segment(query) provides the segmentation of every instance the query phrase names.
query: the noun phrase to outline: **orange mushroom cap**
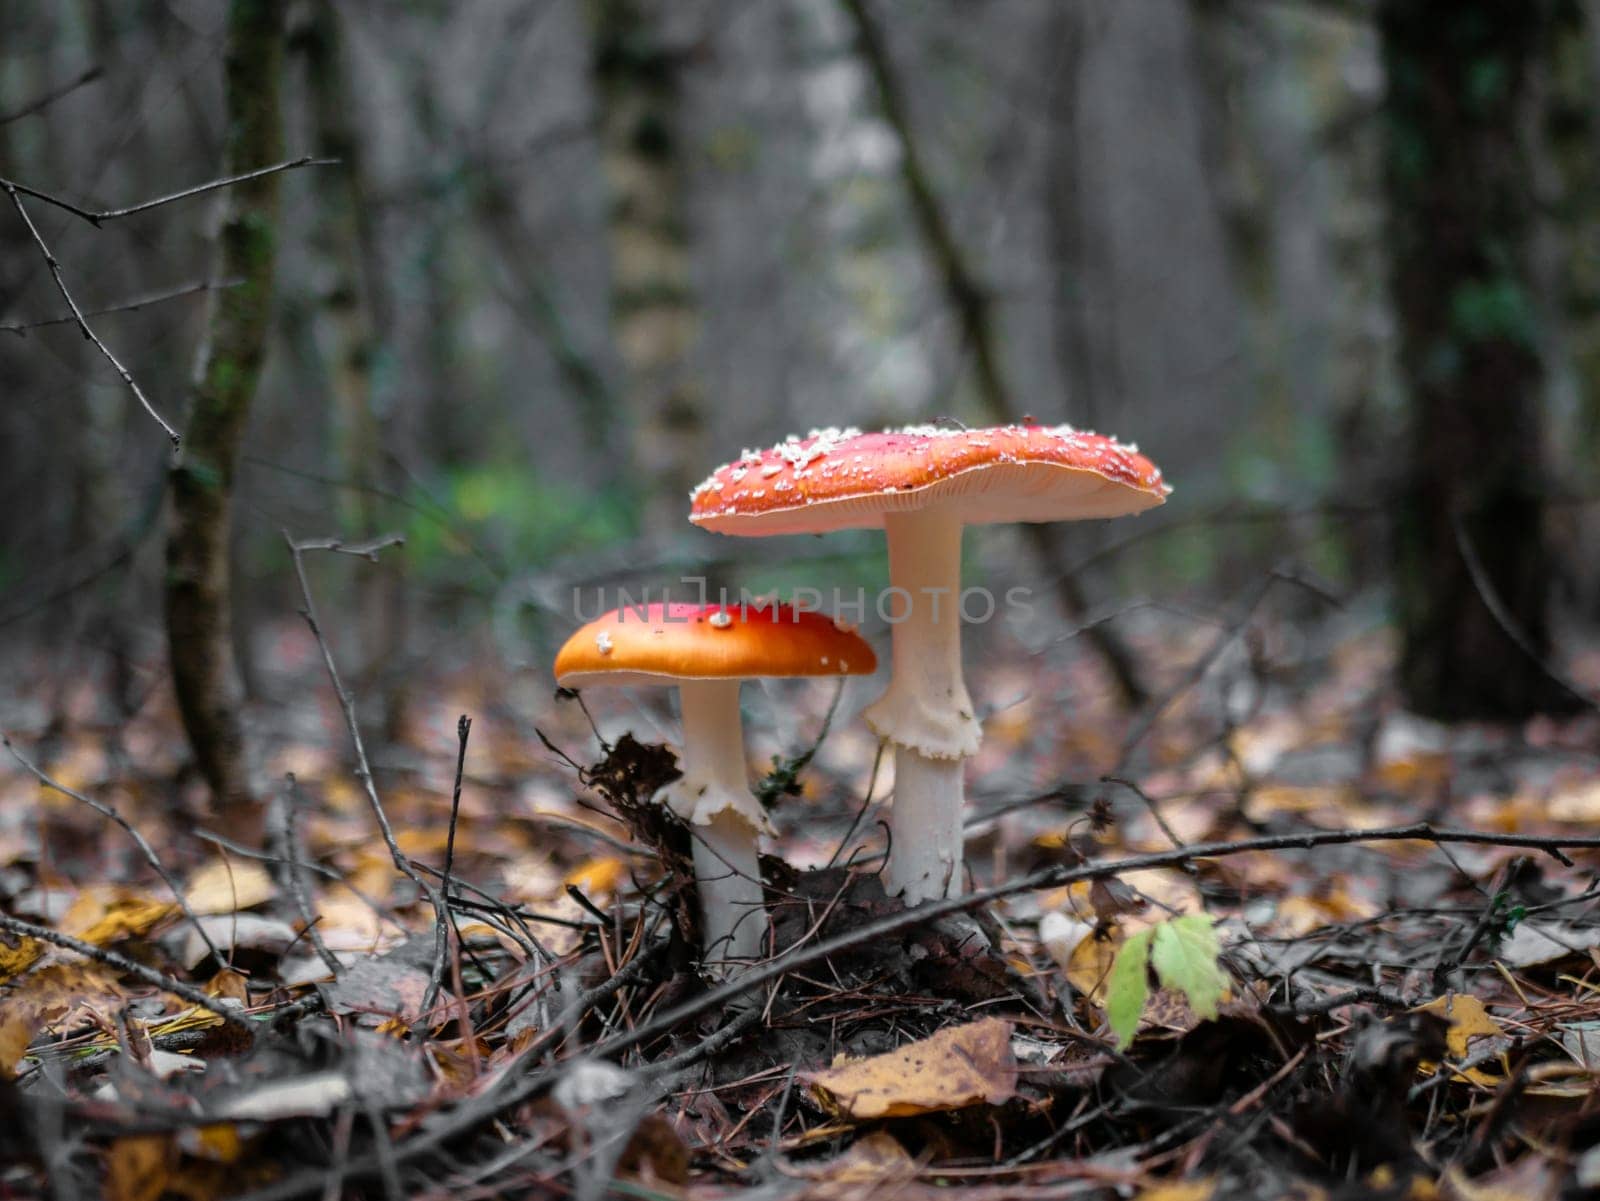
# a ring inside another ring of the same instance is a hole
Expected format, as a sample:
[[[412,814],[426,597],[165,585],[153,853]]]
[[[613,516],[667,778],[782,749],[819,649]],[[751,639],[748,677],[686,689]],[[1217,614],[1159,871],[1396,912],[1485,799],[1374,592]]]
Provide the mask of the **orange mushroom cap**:
[[[554,671],[559,686],[576,688],[594,684],[661,684],[673,681],[872,674],[877,665],[872,647],[852,630],[824,614],[774,603],[692,605],[655,603],[645,606],[625,607],[603,615],[574,632],[556,656]]]
[[[739,460],[719,468],[692,492],[691,522],[718,533],[751,535],[817,533],[848,528],[881,528],[885,514],[949,503],[966,524],[1056,521],[1126,515],[1159,505],[1170,492],[1157,466],[1133,446],[1068,426],[1013,425],[970,429],[915,426],[896,431],[820,430],[761,451],[745,451]]]

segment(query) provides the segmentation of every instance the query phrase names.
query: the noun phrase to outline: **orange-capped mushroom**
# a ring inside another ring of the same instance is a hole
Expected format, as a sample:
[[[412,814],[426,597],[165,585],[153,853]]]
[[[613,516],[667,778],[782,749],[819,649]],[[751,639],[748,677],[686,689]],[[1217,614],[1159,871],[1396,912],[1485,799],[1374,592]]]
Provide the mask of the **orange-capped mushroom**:
[[[750,791],[738,699],[743,679],[870,674],[876,669],[876,655],[861,637],[821,613],[778,604],[689,605],[657,604],[621,608],[596,618],[573,633],[558,653],[553,670],[559,685],[572,688],[608,685],[674,686],[678,689],[683,727],[681,777],[663,789],[662,800],[690,824],[707,962],[720,959],[716,974],[732,975],[738,962],[759,957],[766,927],[757,850],[757,835],[770,829],[766,813]]]

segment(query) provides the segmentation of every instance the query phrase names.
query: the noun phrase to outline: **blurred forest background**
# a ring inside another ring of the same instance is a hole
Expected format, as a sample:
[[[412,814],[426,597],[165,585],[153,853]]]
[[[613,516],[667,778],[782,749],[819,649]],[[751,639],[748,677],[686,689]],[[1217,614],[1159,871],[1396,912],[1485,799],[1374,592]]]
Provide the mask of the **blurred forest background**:
[[[548,692],[548,649],[573,626],[572,587],[660,585],[694,572],[748,587],[881,583],[881,538],[729,540],[695,532],[684,521],[691,484],[740,451],[813,426],[1064,420],[1139,442],[1177,488],[1166,508],[1136,524],[1077,529],[1042,543],[991,530],[969,543],[971,559],[1063,601],[1040,627],[986,632],[1036,650],[1086,628],[1112,663],[1106,694],[1139,698],[1166,628],[1216,621],[1277,567],[1315,585],[1276,597],[1292,621],[1399,626],[1397,661],[1408,705],[1442,717],[1516,717],[1573,700],[1552,673],[1591,688],[1600,604],[1600,2],[1307,0],[414,0],[234,4],[237,85],[268,98],[243,115],[224,102],[230,6],[199,0],[64,0],[0,6],[0,174],[16,185],[0,218],[0,611],[9,725],[45,726],[87,680],[107,721],[136,709],[169,678],[163,616],[204,644],[219,612],[229,646],[187,671],[208,688],[282,701],[283,636],[301,604],[283,537],[406,537],[375,564],[327,555],[310,565],[330,633],[372,724],[398,740],[434,666],[493,662]],[[231,481],[233,505],[220,511],[230,588],[185,617],[172,581],[184,566],[185,487]],[[336,159],[96,223],[50,202],[100,213],[302,155]],[[179,454],[67,310],[47,258],[93,328],[187,444]],[[258,387],[226,357],[255,314],[263,344]],[[229,391],[249,404],[241,430],[191,424]],[[234,767],[206,771],[224,792]]]

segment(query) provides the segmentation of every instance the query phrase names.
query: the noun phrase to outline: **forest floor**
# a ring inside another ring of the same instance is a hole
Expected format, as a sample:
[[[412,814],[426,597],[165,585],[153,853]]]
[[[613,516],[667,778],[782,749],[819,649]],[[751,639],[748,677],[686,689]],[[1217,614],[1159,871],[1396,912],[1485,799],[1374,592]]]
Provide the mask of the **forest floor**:
[[[628,710],[580,705],[492,666],[452,672],[415,688],[408,738],[373,750],[373,795],[356,774],[348,729],[307,634],[285,629],[273,658],[293,686],[264,719],[272,787],[259,818],[204,815],[169,698],[153,687],[130,715],[106,718],[108,682],[91,676],[11,713],[0,813],[0,1197],[443,1197],[914,1197],[943,1186],[977,1197],[1551,1199],[1600,1190],[1600,714],[1505,727],[1437,727],[1404,714],[1392,698],[1390,641],[1381,629],[1308,633],[1261,616],[1221,630],[1150,632],[1136,648],[1145,664],[1165,664],[1153,702],[1130,714],[1106,703],[1086,654],[986,655],[974,695],[1013,698],[992,714],[972,779],[967,851],[974,891],[927,916],[885,899],[876,877],[884,841],[875,806],[890,784],[860,723],[838,720],[807,765],[771,779],[779,837],[769,871],[774,956],[751,974],[745,1000],[698,978],[681,831],[640,801],[671,760],[619,734]],[[820,730],[832,694],[820,684],[759,694],[750,704],[759,756],[802,749]],[[1600,657],[1573,665],[1586,688],[1600,684]],[[658,736],[647,710],[632,711],[641,740]]]

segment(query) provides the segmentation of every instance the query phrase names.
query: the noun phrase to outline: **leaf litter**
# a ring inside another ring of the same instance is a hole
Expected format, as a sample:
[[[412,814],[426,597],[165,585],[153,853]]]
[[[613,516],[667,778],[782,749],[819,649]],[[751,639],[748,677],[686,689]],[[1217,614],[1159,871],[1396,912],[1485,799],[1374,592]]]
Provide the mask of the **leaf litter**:
[[[208,817],[185,776],[175,711],[160,692],[114,732],[97,720],[89,688],[53,731],[7,731],[54,780],[114,805],[175,875],[189,910],[99,813],[19,772],[0,776],[0,899],[4,916],[86,943],[89,951],[0,927],[0,1101],[13,1124],[0,1149],[0,1193],[41,1197],[64,1186],[125,1198],[359,1196],[477,1189],[483,1194],[721,1197],[757,1187],[788,1196],[912,1196],[953,1184],[988,1197],[1557,1198],[1600,1186],[1600,928],[1593,848],[1558,845],[1593,833],[1600,782],[1595,715],[1513,729],[1430,727],[1393,707],[1382,637],[1362,633],[1292,666],[1295,686],[1250,679],[1263,698],[1240,720],[1218,684],[1189,682],[1182,637],[1146,648],[1177,689],[1132,756],[1125,743],[1137,718],[1083,703],[1063,722],[1044,698],[1103,695],[1093,663],[1073,653],[975,667],[974,692],[1032,696],[992,723],[975,779],[967,852],[975,885],[1042,882],[919,922],[877,883],[883,843],[866,796],[876,748],[842,722],[812,756],[832,695],[798,688],[751,730],[783,833],[766,864],[773,965],[748,1002],[719,1000],[698,975],[688,833],[647,801],[676,768],[652,722],[620,708],[596,712],[603,741],[571,700],[541,701],[516,677],[481,667],[447,678],[412,718],[413,740],[378,757],[374,777],[403,855],[439,888],[449,860],[448,962],[433,988],[434,910],[378,838],[330,701],[268,740],[294,836],[253,839]],[[1426,836],[1305,846],[1256,843],[1418,821],[1507,838],[1439,843]],[[456,715],[476,721],[452,833]],[[1052,876],[1163,854],[1173,861],[1060,883]],[[151,980],[200,989],[205,1007]]]

